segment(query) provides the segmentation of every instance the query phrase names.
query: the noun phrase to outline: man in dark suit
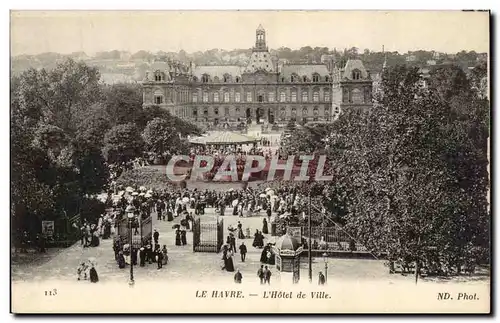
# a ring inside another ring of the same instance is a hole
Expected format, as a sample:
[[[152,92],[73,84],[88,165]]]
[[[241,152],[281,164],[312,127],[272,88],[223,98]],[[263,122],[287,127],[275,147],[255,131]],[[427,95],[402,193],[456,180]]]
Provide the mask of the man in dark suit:
[[[241,256],[241,261],[244,262],[245,262],[247,250],[247,248],[243,241],[239,248]]]

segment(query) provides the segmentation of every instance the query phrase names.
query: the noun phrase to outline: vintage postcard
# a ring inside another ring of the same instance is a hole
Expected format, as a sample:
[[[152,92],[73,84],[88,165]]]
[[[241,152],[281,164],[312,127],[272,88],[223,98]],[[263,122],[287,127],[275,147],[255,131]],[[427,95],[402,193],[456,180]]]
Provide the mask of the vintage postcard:
[[[18,313],[490,313],[490,95],[490,13],[485,11],[11,11],[10,131],[11,135],[11,312]]]

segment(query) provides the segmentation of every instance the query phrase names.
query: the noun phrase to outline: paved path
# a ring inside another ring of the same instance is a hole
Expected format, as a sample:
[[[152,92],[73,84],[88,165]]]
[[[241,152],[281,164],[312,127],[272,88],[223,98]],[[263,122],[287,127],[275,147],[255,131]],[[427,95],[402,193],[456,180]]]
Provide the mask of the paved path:
[[[221,254],[193,252],[192,239],[192,233],[188,231],[187,236],[188,245],[184,246],[175,246],[175,235],[172,226],[181,220],[177,217],[173,222],[163,221],[157,221],[153,214],[153,226],[160,231],[160,245],[167,245],[169,256],[169,263],[158,271],[156,264],[149,264],[144,267],[134,267],[135,279],[149,281],[176,281],[183,280],[193,282],[222,281],[232,281],[234,274],[221,270]],[[52,250],[40,260],[30,265],[12,265],[12,281],[41,281],[54,279],[66,281],[76,281],[76,269],[80,263],[93,256],[96,260],[98,273],[101,281],[127,281],[129,276],[129,267],[120,270],[115,262],[112,247],[112,239],[102,240],[100,246],[95,248],[82,248],[79,242],[68,248],[57,251]],[[361,282],[371,280],[378,280],[389,283],[412,280],[412,276],[390,275],[383,261],[377,260],[355,259],[329,259],[328,278],[341,281],[349,280]],[[234,256],[234,267],[241,270],[245,281],[257,281],[256,273],[260,265],[260,259],[261,249],[252,248],[252,239],[244,239],[248,249],[246,262],[241,262],[239,253]],[[236,216],[224,216],[224,235],[227,236],[227,229],[231,224],[236,228],[237,221],[241,221],[244,230],[248,227],[253,235],[256,229],[261,230],[263,216],[240,218]],[[324,270],[324,263],[322,259],[313,259],[313,282],[316,284],[318,272]],[[301,269],[301,280],[308,280],[308,267],[307,258],[302,258]],[[215,221],[216,217],[213,209],[207,209],[207,214],[203,216],[204,220],[211,219]],[[279,279],[279,273],[275,270],[274,266],[270,266],[275,279]],[[275,238],[266,234],[266,242]],[[237,240],[237,247],[241,244],[241,240]]]

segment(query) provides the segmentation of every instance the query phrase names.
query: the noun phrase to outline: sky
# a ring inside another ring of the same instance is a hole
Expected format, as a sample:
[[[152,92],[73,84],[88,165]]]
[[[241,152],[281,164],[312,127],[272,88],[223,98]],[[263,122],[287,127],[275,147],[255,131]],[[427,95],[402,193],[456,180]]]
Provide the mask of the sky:
[[[90,55],[100,51],[119,50],[134,52],[139,50],[176,52],[183,48],[188,53],[216,48],[228,50],[253,47],[255,38],[255,30],[260,23],[266,30],[268,48],[289,47],[296,50],[304,46],[338,48],[358,47],[361,51],[366,48],[380,52],[383,45],[386,51],[436,50],[440,52],[455,53],[462,50],[482,52],[489,52],[489,14],[484,12],[438,11],[11,11],[11,55],[32,54],[47,52],[69,53],[83,51]]]

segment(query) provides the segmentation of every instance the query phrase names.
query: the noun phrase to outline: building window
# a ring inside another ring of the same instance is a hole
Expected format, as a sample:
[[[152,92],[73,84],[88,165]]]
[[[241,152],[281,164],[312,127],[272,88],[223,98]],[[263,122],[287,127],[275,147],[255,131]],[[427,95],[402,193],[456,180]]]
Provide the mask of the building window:
[[[352,73],[352,79],[355,80],[359,80],[361,77],[361,72],[359,70],[355,69]]]
[[[196,103],[198,101],[197,98],[197,94],[195,93],[193,93],[192,98],[192,102]]]
[[[192,113],[193,117],[197,117],[197,108],[194,108],[192,111]]]
[[[239,116],[240,114],[240,109],[238,108],[236,108],[235,111],[236,116]]]
[[[307,77],[305,76],[303,76],[303,82],[307,82]]]
[[[204,111],[203,113],[206,118],[208,115],[208,107],[207,109],[205,106]]]
[[[292,108],[291,111],[291,116],[295,118],[297,113],[296,112],[296,108]]]
[[[217,92],[216,91],[213,95],[213,102],[219,102],[219,93]]]
[[[240,102],[241,100],[241,94],[238,92],[236,92],[235,95],[235,102]]]
[[[274,92],[270,92],[268,95],[268,101],[270,102],[274,102],[275,100],[275,96]]]
[[[285,108],[281,108],[280,113],[280,118],[284,119],[286,116],[286,110]]]
[[[281,80],[281,82],[285,82],[285,77],[282,77]]]
[[[281,92],[280,95],[280,102],[286,102],[286,96],[285,92]]]
[[[224,92],[224,102],[228,102],[230,101],[230,97],[229,92]]]
[[[162,104],[163,102],[163,96],[161,95],[156,95],[155,94],[154,99],[155,104]]]
[[[219,79],[216,75],[214,78],[214,82],[217,83],[219,83]]]
[[[193,76],[192,80],[194,81],[192,82],[197,82],[198,80],[199,79],[195,76]]]
[[[353,89],[352,92],[352,100],[351,98],[352,103],[356,104],[360,104],[364,103],[364,99],[363,94],[359,89]]]
[[[208,83],[209,81],[209,76],[205,74],[205,75],[202,76],[202,82],[204,83]]]
[[[298,77],[297,75],[293,75],[292,74],[291,79],[292,84],[293,82],[297,82],[299,78]]]
[[[313,95],[313,101],[315,102],[319,102],[319,92],[314,92]]]
[[[225,116],[229,116],[229,107],[225,107],[224,109],[225,113]]]
[[[308,109],[305,107],[303,107],[302,112],[302,116],[307,116],[308,114]]]
[[[203,101],[204,103],[208,103],[209,102],[208,98],[208,94],[209,93],[205,92],[203,94]]]
[[[217,107],[214,107],[214,115],[219,115],[219,111]]]
[[[314,107],[313,112],[314,117],[317,117],[319,113],[318,107]]]
[[[306,92],[302,92],[302,102],[307,102],[308,100],[308,93]]]
[[[325,102],[329,102],[330,100],[330,92],[325,92],[324,95],[324,100]]]
[[[319,80],[320,78],[318,74],[314,74],[313,77],[313,82],[319,82]]]
[[[259,95],[258,98],[258,102],[263,102],[264,100],[264,99],[263,95]]]
[[[165,74],[163,72],[157,71],[155,73],[155,81],[162,82],[165,80]]]
[[[330,82],[330,77],[328,76],[325,77],[325,82]]]
[[[252,94],[251,92],[247,92],[246,95],[246,101],[248,102],[252,102]]]
[[[292,92],[291,95],[291,102],[296,102],[297,100],[297,94],[296,92]]]
[[[240,77],[237,76],[236,79],[236,83],[239,83],[240,81]]]

